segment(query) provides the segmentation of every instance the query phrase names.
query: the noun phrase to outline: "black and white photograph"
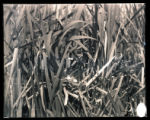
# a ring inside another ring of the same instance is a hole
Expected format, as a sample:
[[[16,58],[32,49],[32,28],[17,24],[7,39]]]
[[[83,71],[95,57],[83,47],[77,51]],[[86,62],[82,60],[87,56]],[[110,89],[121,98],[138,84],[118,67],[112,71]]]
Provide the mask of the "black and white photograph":
[[[4,54],[3,58],[4,62],[4,97],[3,118],[40,118],[63,117],[147,117],[147,109],[145,75],[145,48],[146,44],[145,35],[145,23],[146,19],[145,14],[146,3],[106,3],[76,4],[47,4],[5,4],[3,6],[3,47]]]

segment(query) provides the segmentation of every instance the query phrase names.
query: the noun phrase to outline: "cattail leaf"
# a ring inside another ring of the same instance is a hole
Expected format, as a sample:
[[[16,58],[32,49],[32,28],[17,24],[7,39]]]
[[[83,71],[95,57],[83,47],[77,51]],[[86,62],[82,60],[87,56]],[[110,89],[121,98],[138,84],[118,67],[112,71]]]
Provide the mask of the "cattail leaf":
[[[50,117],[55,117],[53,112],[48,109],[46,109],[46,111],[49,115],[50,113]]]
[[[12,65],[10,71],[10,75],[7,88],[6,89],[6,97],[7,97],[10,85],[13,84],[13,81],[11,81],[13,77],[13,73],[14,73],[17,62],[18,54],[18,48],[15,48],[14,51],[13,56]]]
[[[73,21],[72,21],[64,27],[63,32],[67,31],[65,30],[69,31],[70,28],[78,28],[76,27],[81,28],[84,24],[85,23],[87,22],[80,20],[75,20]],[[77,25],[78,23],[78,27]]]
[[[52,43],[51,44],[52,40],[51,42],[52,31],[50,31],[48,35],[45,35],[44,43],[47,51],[48,53],[48,57],[50,55]]]
[[[79,91],[79,95],[80,95],[81,102],[84,112],[86,116],[87,118],[88,116],[88,114],[86,109],[85,104],[83,100],[83,97],[81,91]]]
[[[98,45],[96,51],[96,52],[94,56],[93,61],[96,62],[98,55],[100,47]]]
[[[65,26],[62,32],[63,32],[63,33],[60,39],[59,45],[58,45],[59,47],[62,43],[62,41],[67,33],[72,30],[74,29],[78,29],[77,30],[83,27],[85,23],[85,22],[80,20],[76,20],[72,22],[70,22],[67,26],[66,24],[66,28]]]
[[[31,18],[32,20],[31,16],[32,17],[30,13],[30,9],[26,6],[27,20],[28,18],[29,27],[32,40],[33,40],[33,32],[32,21]]]
[[[16,22],[16,26],[18,26],[20,23],[21,19],[25,18],[24,17],[23,14],[24,16],[25,9],[25,5],[22,5],[22,8],[20,12],[19,10],[19,15]]]
[[[53,103],[57,93],[60,88],[59,89],[60,85],[60,82],[58,77],[54,76],[53,80],[54,79],[53,87],[51,92],[50,103],[52,104]]]
[[[83,96],[85,101],[89,107],[90,110],[92,110],[92,107],[89,102],[85,96]]]
[[[31,109],[31,105],[30,104],[27,96],[25,96],[26,101],[28,109],[30,110]]]
[[[56,117],[60,117],[61,115],[61,107],[58,97],[55,98],[56,110]]]
[[[43,53],[43,58],[45,71],[46,81],[47,86],[49,86],[48,89],[48,94],[50,100],[51,98],[51,85],[49,76],[48,72],[47,63],[47,58],[45,53]]]
[[[12,64],[12,61],[11,61],[7,63],[4,67],[7,67]]]
[[[119,84],[115,95],[114,100],[115,101],[119,91],[124,77],[122,76],[121,76]]]
[[[95,40],[97,39],[87,36],[73,36],[69,39],[71,40],[75,40],[84,39],[88,39]]]
[[[141,78],[141,86],[144,86],[144,79],[145,81],[144,76],[144,67],[142,67],[141,73],[142,71]]]
[[[41,98],[42,106],[45,112],[46,109],[44,101],[44,94],[43,96],[44,92],[44,87],[45,86],[41,85],[40,90],[40,94]]]
[[[72,93],[68,91],[67,92],[68,94],[77,99],[78,99],[78,95]]]
[[[68,93],[65,87],[64,88],[65,99],[64,102],[64,106],[66,106],[68,101]]]
[[[58,96],[58,98],[61,105],[63,114],[66,115],[65,108],[63,102],[62,103],[61,93],[59,91]]]
[[[35,117],[35,105],[34,98],[32,98],[32,104],[31,113],[31,117]]]
[[[80,117],[80,114],[78,113],[70,102],[68,102],[68,106],[66,107],[70,108],[70,109],[72,112],[74,116]]]
[[[107,59],[106,52],[107,54],[107,49],[108,45],[107,47],[108,42],[107,44],[108,40],[108,36],[107,31],[103,32],[105,33],[105,37],[104,46],[104,54],[106,59]]]
[[[71,41],[67,46],[65,50],[64,54],[61,60],[61,62],[58,69],[57,74],[56,76],[59,77],[61,71],[63,66],[64,60],[67,56],[67,53],[69,48],[71,44]]]
[[[25,72],[28,73],[28,69],[27,68],[24,64],[25,63],[22,63],[22,67]]]
[[[17,99],[13,106],[14,108],[18,105],[19,101],[26,90],[26,89],[31,81],[32,79],[31,78],[33,74],[33,71],[32,74],[28,81],[27,82],[25,86],[20,95]]]
[[[18,54],[18,48],[15,48],[14,51],[12,63],[10,74],[10,77],[12,77],[12,75],[15,70],[14,70],[17,62]]]
[[[97,18],[99,29],[100,37],[101,41],[104,41],[104,30],[105,32],[104,23],[106,15],[106,13],[104,9],[103,8],[99,8],[101,9],[98,9],[97,15],[98,13]]]
[[[11,17],[14,13],[16,8],[17,8],[18,5],[14,5],[12,9],[10,11],[6,20],[6,24],[7,24]]]
[[[107,66],[111,63],[114,58],[114,57],[106,63],[97,73],[92,77],[94,78],[92,78],[87,82],[86,86],[89,86],[97,77],[98,76],[102,73]]]
[[[111,59],[113,55],[116,48],[116,46],[120,32],[121,27],[120,27],[117,34],[115,41],[112,45],[111,49],[110,50],[110,54],[109,59]]]
[[[18,93],[17,91],[18,95],[17,98],[21,93],[22,88],[21,81],[21,69],[18,69],[17,72],[17,84],[18,82],[17,87]],[[22,99],[21,99],[18,106],[17,113],[17,117],[22,117],[22,109],[23,103]]]
[[[79,20],[81,16],[82,12],[84,8],[84,4],[79,4],[81,5],[78,5],[76,9],[77,9],[77,11],[74,17],[76,19],[74,20]]]
[[[96,87],[96,91],[97,90],[102,93],[107,95],[108,92],[98,87]]]

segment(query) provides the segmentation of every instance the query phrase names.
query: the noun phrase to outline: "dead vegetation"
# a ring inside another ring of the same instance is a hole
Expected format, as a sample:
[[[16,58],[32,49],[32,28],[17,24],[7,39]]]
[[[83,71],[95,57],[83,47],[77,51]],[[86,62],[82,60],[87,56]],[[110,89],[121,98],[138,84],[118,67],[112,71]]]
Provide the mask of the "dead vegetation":
[[[145,80],[144,76],[145,62],[145,19],[144,4],[70,4],[54,5],[50,4],[36,5],[27,5],[21,4],[7,5],[5,4],[3,9],[4,15],[4,83],[5,81],[4,88],[4,117],[86,117],[98,117],[131,116],[136,116],[136,107],[141,102],[145,102]]]

